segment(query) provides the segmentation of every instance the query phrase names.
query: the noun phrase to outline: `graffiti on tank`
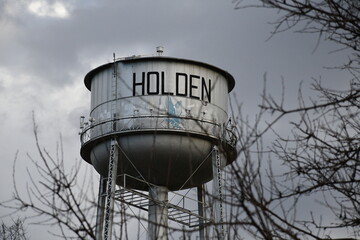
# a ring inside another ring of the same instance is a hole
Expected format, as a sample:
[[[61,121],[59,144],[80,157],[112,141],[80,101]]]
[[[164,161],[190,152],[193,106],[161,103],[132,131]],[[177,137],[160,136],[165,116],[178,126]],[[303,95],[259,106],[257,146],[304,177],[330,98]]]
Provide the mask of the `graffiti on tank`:
[[[169,117],[167,120],[168,124],[169,124],[174,128],[178,129],[182,129],[183,127],[183,120],[180,118],[179,118],[175,116],[180,116],[182,112],[182,103],[181,101],[177,101],[174,105],[171,98],[169,97],[167,100],[168,111],[166,112],[168,113]]]

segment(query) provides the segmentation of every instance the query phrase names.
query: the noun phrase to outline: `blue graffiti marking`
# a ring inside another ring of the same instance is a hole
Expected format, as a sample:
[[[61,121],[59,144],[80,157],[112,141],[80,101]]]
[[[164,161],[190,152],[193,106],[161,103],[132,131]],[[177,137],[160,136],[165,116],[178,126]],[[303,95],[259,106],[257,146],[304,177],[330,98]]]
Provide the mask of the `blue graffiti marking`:
[[[168,98],[168,103],[167,101],[168,107],[168,115],[171,116],[177,116],[181,115],[182,111],[182,106],[181,108],[182,103],[181,101],[177,101],[174,105],[172,102],[171,98]],[[167,118],[167,122],[172,125],[173,128],[181,128],[180,124],[181,125],[183,125],[182,120],[182,119],[176,117],[172,117],[168,119]]]

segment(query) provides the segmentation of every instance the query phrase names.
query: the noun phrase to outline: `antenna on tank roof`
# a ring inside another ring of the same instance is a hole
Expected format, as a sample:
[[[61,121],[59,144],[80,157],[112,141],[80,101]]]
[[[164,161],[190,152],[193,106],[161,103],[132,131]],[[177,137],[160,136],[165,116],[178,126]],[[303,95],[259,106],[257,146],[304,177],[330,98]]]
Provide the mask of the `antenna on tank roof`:
[[[164,47],[162,46],[158,46],[157,48],[156,46],[156,51],[158,54],[158,56],[162,56],[164,49]]]

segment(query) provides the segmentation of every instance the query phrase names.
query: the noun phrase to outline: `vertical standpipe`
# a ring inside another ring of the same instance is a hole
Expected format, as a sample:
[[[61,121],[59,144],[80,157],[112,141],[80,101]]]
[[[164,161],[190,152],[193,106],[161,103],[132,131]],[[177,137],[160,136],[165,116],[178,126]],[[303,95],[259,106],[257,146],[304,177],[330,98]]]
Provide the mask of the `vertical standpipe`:
[[[149,195],[152,200],[149,201],[148,218],[148,240],[168,240],[168,210],[167,206],[168,200],[168,188],[161,186],[152,186],[149,190]]]

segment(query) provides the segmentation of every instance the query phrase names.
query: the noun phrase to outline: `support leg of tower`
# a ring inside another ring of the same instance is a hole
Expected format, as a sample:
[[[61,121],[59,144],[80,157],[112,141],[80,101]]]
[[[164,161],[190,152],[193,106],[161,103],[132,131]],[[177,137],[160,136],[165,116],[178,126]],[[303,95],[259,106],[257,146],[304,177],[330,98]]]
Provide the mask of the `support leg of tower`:
[[[104,240],[111,240],[112,231],[113,219],[114,199],[114,195],[117,175],[118,157],[119,156],[118,151],[117,141],[114,139],[111,141],[110,152],[109,167],[108,171],[108,175],[106,193],[105,219],[104,228]]]
[[[221,172],[223,167],[222,160],[222,155],[219,150],[217,146],[214,146],[212,157],[213,179],[213,187],[214,211],[215,233],[216,238],[221,240],[225,238],[225,231],[223,223],[224,221],[224,215],[223,196],[222,181],[222,177]]]
[[[96,228],[95,230],[96,240],[100,240],[104,239],[102,238],[104,222],[104,214],[106,198],[103,195],[104,192],[105,194],[106,186],[106,182],[104,178],[105,177],[100,176],[99,186],[98,199],[97,213],[96,220]]]

